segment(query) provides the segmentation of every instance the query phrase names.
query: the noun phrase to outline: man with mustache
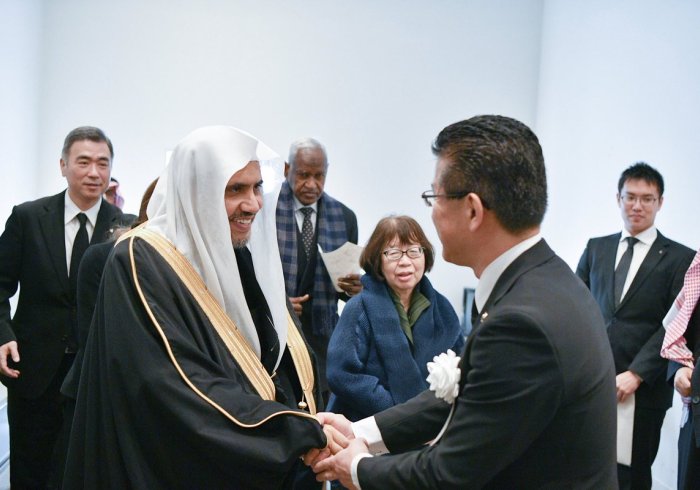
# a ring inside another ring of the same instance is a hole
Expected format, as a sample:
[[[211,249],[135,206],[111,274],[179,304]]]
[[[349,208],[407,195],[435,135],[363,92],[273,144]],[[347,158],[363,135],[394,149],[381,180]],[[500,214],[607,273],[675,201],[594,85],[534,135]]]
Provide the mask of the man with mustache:
[[[260,163],[277,156],[258,139],[233,127],[213,126],[194,131],[178,144],[150,199],[146,224],[121,236],[105,266],[90,333],[86,345],[66,468],[65,488],[215,488],[294,489],[301,456],[308,449],[326,446],[326,437],[314,415],[318,397],[313,360],[298,327],[289,315],[276,237],[274,194],[263,192]]]
[[[286,290],[295,311],[300,318],[305,336],[319,359],[320,379],[324,400],[328,400],[329,393],[326,378],[326,355],[330,336],[338,320],[338,299],[346,299],[362,289],[358,274],[350,274],[338,281],[345,294],[338,295],[318,252],[319,247],[325,252],[333,251],[348,241],[357,244],[358,236],[357,220],[353,211],[324,192],[324,187],[329,165],[325,147],[315,139],[305,138],[294,142],[290,148],[288,161],[285,165],[285,181],[282,186],[277,207],[278,242],[284,271]]]

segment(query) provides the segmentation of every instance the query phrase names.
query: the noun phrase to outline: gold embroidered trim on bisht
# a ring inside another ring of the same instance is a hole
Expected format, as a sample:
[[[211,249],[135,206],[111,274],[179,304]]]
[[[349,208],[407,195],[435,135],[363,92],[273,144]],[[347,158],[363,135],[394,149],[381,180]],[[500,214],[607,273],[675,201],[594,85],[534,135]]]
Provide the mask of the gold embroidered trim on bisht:
[[[314,383],[314,374],[311,359],[304,341],[296,325],[287,311],[288,329],[288,335],[287,344],[291,354],[298,376],[300,383],[309,411],[312,415],[316,415],[317,409],[313,393]]]
[[[175,248],[170,242],[159,234],[144,228],[128,231],[119,241],[129,239],[129,254],[134,283],[146,311],[164,343],[169,357],[182,379],[196,394],[237,425],[244,428],[254,428],[277,416],[286,414],[316,419],[313,415],[290,410],[284,410],[273,413],[256,423],[248,424],[240,421],[194,385],[184,372],[173,353],[168,339],[154,315],[143,294],[137,274],[133,249],[134,238],[139,237],[151,245],[164,259],[183,282],[207,316],[229,351],[257,392],[264,400],[275,400],[274,384],[255,353],[235,325],[208,291],[201,278],[186,259]]]

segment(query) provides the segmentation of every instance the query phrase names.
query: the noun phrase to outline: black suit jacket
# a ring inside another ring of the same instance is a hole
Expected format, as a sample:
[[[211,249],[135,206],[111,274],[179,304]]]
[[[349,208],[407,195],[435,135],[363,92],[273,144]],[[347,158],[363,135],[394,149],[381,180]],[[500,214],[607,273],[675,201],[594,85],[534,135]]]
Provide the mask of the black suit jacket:
[[[394,455],[362,459],[357,469],[362,489],[502,489],[521,488],[602,489],[617,488],[615,457],[616,412],[613,363],[600,314],[591,295],[562,260],[555,255],[545,242],[541,241],[519,257],[503,272],[481,312],[480,322],[474,327],[462,354],[461,388],[450,424],[437,445],[425,447],[421,445],[436,436],[446,418],[450,406],[427,391],[407,403],[394,407],[375,416],[385,444]]]
[[[74,363],[64,380],[61,390],[62,394],[75,400],[77,395],[85,345],[86,345],[94,312],[104,268],[107,260],[114,247],[114,241],[109,241],[89,247],[84,254],[79,267],[77,286],[77,315],[74,334],[77,344],[77,350]]]
[[[672,389],[665,381],[667,361],[659,355],[665,331],[662,325],[662,321],[682,287],[684,276],[695,254],[693,250],[667,238],[659,232],[619,306],[614,307],[614,273],[616,256],[621,233],[590,240],[579,262],[576,273],[590,289],[604,317],[613,354],[617,374],[630,370],[639,375],[644,380],[635,394],[635,406],[663,410],[670,408],[672,401]]]
[[[46,388],[57,371],[71,338],[75,319],[76,300],[70,289],[66,261],[64,216],[65,192],[15,206],[0,237],[0,345],[13,340],[17,340],[20,362],[12,365],[21,371],[20,378],[13,379],[2,376],[1,382],[21,396],[31,398],[39,396]],[[101,242],[108,236],[110,229],[119,224],[121,210],[103,200],[99,212],[90,244]],[[14,317],[10,318],[10,300],[20,285],[20,293]]]

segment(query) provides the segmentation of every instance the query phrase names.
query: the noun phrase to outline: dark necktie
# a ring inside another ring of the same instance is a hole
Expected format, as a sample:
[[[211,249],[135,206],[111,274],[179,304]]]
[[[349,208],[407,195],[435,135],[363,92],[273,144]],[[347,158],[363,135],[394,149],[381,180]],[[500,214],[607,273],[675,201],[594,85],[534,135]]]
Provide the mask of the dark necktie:
[[[615,304],[616,308],[620,304],[623,290],[632,259],[634,250],[634,245],[640,240],[631,236],[626,238],[628,245],[619,262],[614,274],[614,290]]]
[[[69,277],[70,284],[73,295],[75,297],[77,286],[77,282],[78,268],[83,255],[89,244],[89,240],[86,226],[87,216],[83,213],[79,213],[77,217],[80,223],[80,226],[76,234],[73,244],[71,255]]]
[[[302,207],[300,210],[304,216],[301,233],[303,245],[308,258],[310,252],[313,241],[313,226],[311,221],[311,217],[314,210],[310,207]]]

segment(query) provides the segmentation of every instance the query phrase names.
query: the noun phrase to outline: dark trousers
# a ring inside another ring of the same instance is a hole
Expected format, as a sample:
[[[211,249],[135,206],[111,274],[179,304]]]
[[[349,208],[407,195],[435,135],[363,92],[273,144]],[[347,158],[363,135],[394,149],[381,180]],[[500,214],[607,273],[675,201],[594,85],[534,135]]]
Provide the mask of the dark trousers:
[[[58,464],[54,450],[63,422],[63,405],[60,390],[63,380],[73,360],[74,355],[66,355],[53,379],[45,391],[37,398],[29,399],[17,395],[14,389],[8,389],[8,420],[10,431],[10,481],[12,490],[35,489],[43,489],[61,486],[59,482],[55,482]]]
[[[695,490],[700,489],[700,449],[696,441],[693,421],[692,406],[688,422],[680,429],[678,444],[678,489],[685,490]]]
[[[635,407],[632,452],[631,466],[617,464],[619,486],[620,490],[650,490],[652,486],[652,480],[651,467],[657,454],[660,440],[660,434],[666,410],[649,409],[642,407]]]

